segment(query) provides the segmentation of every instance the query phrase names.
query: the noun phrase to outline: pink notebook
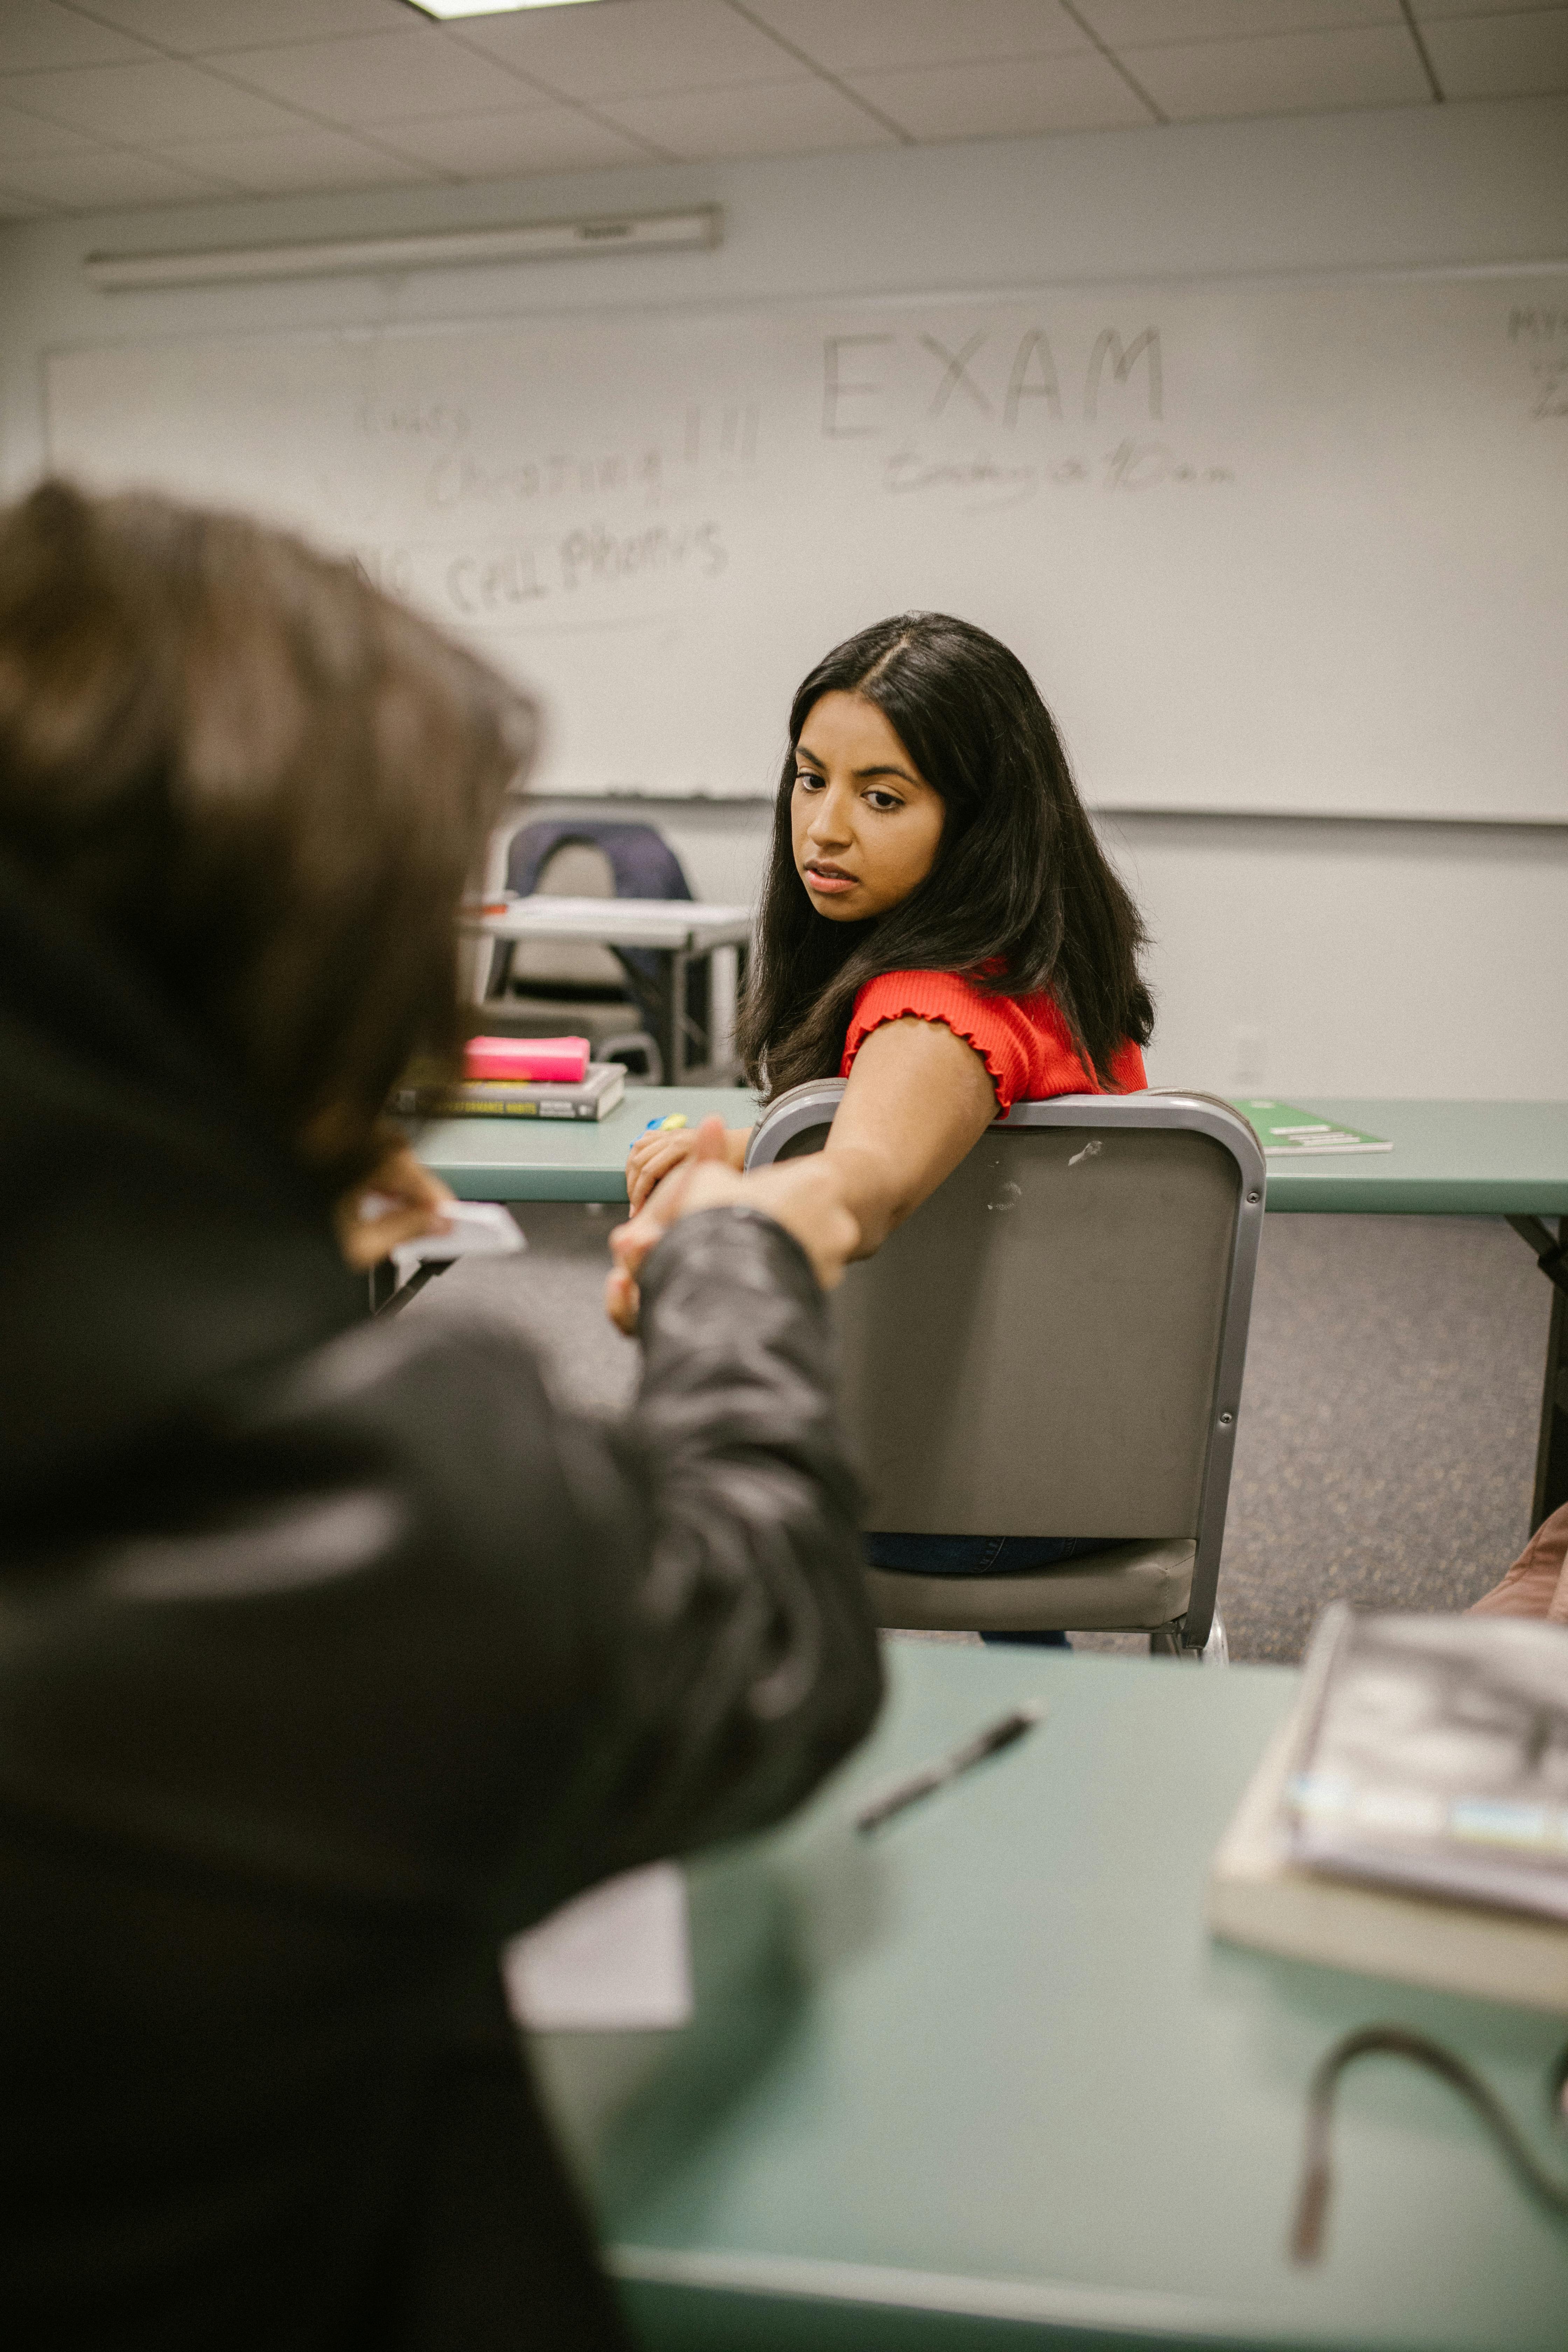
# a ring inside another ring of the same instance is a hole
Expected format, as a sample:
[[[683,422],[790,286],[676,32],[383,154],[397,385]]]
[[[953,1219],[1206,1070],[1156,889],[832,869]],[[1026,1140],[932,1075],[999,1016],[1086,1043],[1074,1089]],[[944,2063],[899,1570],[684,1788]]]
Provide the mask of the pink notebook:
[[[577,1085],[583,1082],[589,1060],[589,1044],[585,1038],[572,1036],[527,1037],[474,1036],[466,1043],[465,1076],[469,1081],[523,1081]]]

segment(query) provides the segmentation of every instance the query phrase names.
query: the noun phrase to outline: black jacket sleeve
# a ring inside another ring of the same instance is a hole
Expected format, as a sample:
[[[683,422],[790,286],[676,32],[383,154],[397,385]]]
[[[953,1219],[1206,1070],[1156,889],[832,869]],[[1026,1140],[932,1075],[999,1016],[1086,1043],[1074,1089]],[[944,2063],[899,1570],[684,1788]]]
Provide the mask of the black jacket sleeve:
[[[530,1349],[500,1330],[406,1316],[354,1328],[266,1365],[209,1378],[143,1437],[133,1477],[55,1514],[50,1541],[7,1566],[8,1605],[0,1639],[0,1795],[37,1816],[164,1855],[333,1895],[436,1906],[507,1932],[612,1871],[773,1820],[805,1793],[867,1728],[879,1702],[879,1672],[861,1573],[853,1485],[834,1422],[826,1306],[798,1245],[767,1218],[724,1209],[688,1219],[656,1251],[643,1274],[645,1373],[636,1410],[613,1432],[553,1408]]]
[[[611,1815],[641,1852],[658,1853],[752,1826],[784,1813],[865,1733],[880,1698],[879,1670],[866,1595],[855,1483],[846,1464],[826,1373],[829,1347],[825,1303],[801,1249],[770,1219],[742,1211],[708,1212],[679,1225],[650,1260],[642,1282],[646,1366],[639,1402],[626,1434],[626,1467],[649,1515],[649,1545],[635,1612],[642,1633],[626,1645],[621,1717],[637,1730],[626,1758],[626,1779]]]

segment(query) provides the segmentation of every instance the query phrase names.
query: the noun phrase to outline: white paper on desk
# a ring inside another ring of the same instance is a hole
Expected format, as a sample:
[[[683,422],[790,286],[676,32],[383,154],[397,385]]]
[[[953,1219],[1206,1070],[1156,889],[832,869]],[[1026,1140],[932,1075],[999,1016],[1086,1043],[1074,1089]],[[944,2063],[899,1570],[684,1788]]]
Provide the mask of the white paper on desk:
[[[504,1206],[499,1203],[455,1200],[444,1205],[443,1213],[450,1220],[447,1233],[423,1234],[394,1250],[393,1258],[404,1278],[417,1265],[427,1261],[447,1261],[465,1255],[510,1255],[527,1247],[524,1236]]]
[[[510,2011],[518,2023],[536,2031],[622,2031],[671,2029],[689,2023],[693,2009],[685,1877],[679,1865],[667,1862],[624,1874],[575,1899],[504,1948],[503,1974]]]

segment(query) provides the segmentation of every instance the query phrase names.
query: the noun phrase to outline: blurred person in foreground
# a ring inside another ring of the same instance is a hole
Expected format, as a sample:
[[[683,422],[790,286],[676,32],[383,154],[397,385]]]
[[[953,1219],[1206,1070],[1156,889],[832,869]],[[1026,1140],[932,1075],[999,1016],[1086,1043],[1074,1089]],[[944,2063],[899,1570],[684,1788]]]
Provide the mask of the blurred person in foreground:
[[[389,1087],[414,1051],[456,1049],[455,909],[532,732],[516,691],[344,566],[240,520],[47,485],[0,520],[0,2299],[8,2345],[62,2347],[601,2347],[626,2341],[523,2066],[497,1974],[500,1942],[605,1874],[777,1819],[865,1732],[880,1695],[848,1477],[830,1410],[824,1297],[852,1240],[801,1162],[771,1187],[700,1158],[615,1277],[639,1293],[645,1370],[636,1409],[609,1432],[552,1407],[529,1349],[496,1329],[409,1315],[371,1323],[356,1267],[441,1219],[441,1192],[380,1123]]]

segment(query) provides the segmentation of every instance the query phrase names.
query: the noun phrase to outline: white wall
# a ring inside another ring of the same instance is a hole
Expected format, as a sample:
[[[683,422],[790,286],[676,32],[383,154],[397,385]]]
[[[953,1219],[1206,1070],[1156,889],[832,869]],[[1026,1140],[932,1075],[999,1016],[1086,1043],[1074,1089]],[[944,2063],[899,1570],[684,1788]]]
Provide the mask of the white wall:
[[[40,359],[54,345],[188,334],[893,289],[996,288],[1049,280],[1474,265],[1568,257],[1568,103],[1556,100],[1173,128],[800,159],[567,175],[504,187],[429,189],[235,203],[23,226],[0,235],[0,486],[25,486],[44,459]],[[1163,1017],[1152,1068],[1159,1081],[1300,1092],[1549,1096],[1568,1095],[1568,1033],[1562,980],[1568,832],[1123,819],[1109,841],[1147,907]],[[84,252],[368,233],[715,200],[725,206],[726,241],[717,252],[133,296],[96,295],[79,275]],[[658,813],[701,891],[744,896],[761,850],[762,813],[660,804]]]
[[[1197,1084],[1224,1094],[1560,1098],[1568,1089],[1568,1058],[1561,1034],[1568,1002],[1563,946],[1568,915],[1568,831],[1192,820],[1144,819],[1108,830],[1108,845],[1139,898],[1156,943],[1151,971],[1160,1003],[1151,1074],[1156,1085]]]

